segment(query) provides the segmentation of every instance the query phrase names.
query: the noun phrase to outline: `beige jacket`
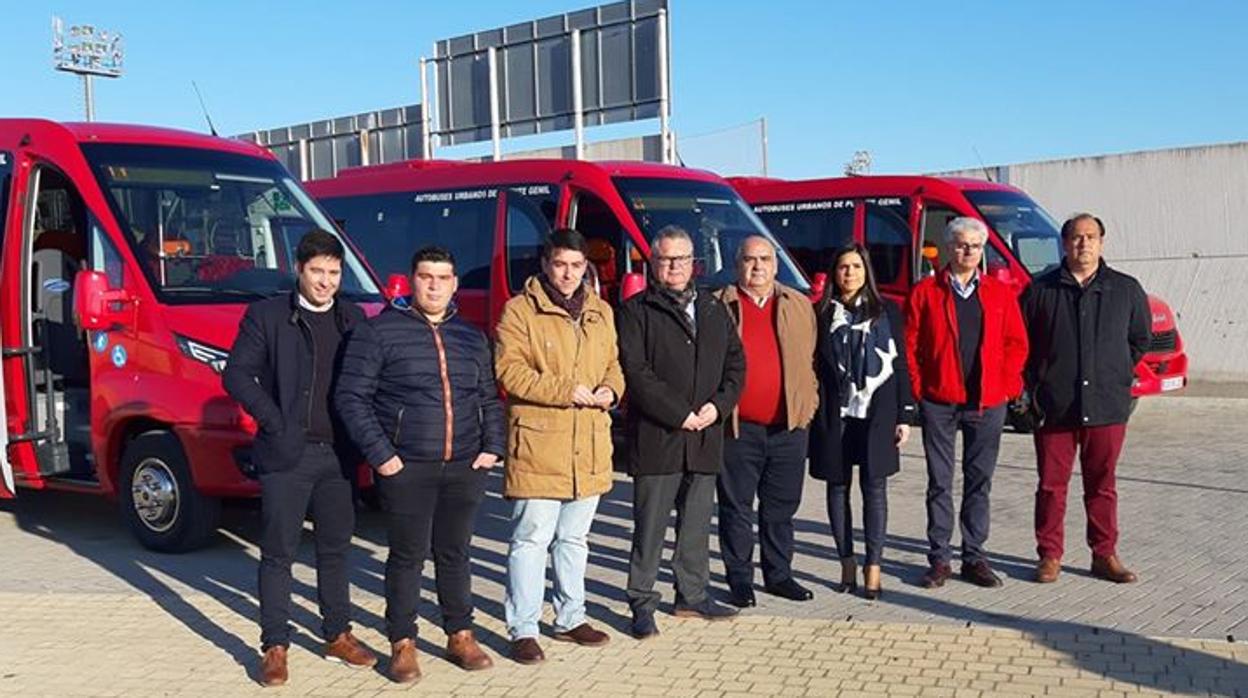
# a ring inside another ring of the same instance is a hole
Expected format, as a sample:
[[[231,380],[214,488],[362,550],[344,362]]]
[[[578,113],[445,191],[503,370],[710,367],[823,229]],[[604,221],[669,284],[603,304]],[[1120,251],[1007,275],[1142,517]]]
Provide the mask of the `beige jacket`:
[[[536,277],[527,280],[523,292],[507,302],[498,325],[495,364],[497,381],[507,395],[508,429],[504,495],[509,498],[579,499],[608,492],[613,483],[611,417],[605,410],[573,406],[572,395],[577,384],[592,388],[607,386],[621,399],[624,393],[624,379],[618,359],[617,338],[612,308],[594,293],[588,292],[580,322],[574,322],[565,310],[552,303]]]
[[[777,299],[777,332],[781,357],[787,425],[789,430],[807,427],[815,415],[818,405],[818,381],[815,371],[815,358],[817,334],[816,316],[810,299],[798,291],[778,283],[775,288]],[[735,284],[720,290],[715,293],[727,306],[740,334],[741,324],[740,302],[751,302],[741,296],[745,294]],[[734,437],[738,434],[738,411],[734,409],[730,426],[730,435]],[[750,370],[747,360],[746,372]]]

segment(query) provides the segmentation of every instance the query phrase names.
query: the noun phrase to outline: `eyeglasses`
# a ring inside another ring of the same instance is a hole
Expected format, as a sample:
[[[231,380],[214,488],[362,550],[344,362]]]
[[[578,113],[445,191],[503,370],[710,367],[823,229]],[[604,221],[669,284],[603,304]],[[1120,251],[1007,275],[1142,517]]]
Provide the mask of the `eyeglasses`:
[[[655,255],[654,259],[655,263],[660,266],[672,267],[672,268],[688,266],[693,262],[693,255],[684,255],[671,257]]]
[[[978,252],[984,250],[984,244],[980,243],[963,243],[961,244],[953,244],[952,246],[954,250],[966,253]]]

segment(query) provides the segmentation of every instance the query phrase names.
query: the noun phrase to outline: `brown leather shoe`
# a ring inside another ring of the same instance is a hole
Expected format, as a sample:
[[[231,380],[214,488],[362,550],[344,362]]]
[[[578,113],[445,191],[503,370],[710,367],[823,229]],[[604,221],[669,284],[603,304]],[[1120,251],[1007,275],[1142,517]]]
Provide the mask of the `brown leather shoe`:
[[[952,567],[949,563],[943,562],[933,564],[924,575],[921,581],[922,586],[929,589],[942,587],[953,575]]]
[[[603,646],[609,642],[609,637],[606,633],[593,628],[589,623],[584,623],[566,632],[555,632],[553,636],[555,640],[575,643],[582,646],[595,647]]]
[[[535,638],[526,637],[513,641],[510,647],[510,655],[511,659],[518,663],[525,665],[532,665],[542,663],[545,659],[545,655],[538,642]]]
[[[391,659],[389,667],[389,678],[396,683],[412,683],[418,681],[422,675],[418,663],[416,645],[413,639],[408,638],[392,643]]]
[[[375,666],[377,659],[376,655],[362,645],[349,631],[345,631],[324,646],[324,655],[327,660],[343,663],[352,668],[367,668]]]
[[[1042,558],[1037,565],[1035,573],[1035,581],[1042,584],[1055,583],[1059,577],[1061,569],[1061,564],[1060,560],[1053,558]]]
[[[288,680],[287,655],[287,648],[282,645],[274,645],[264,651],[261,666],[261,685],[268,687],[283,686]]]
[[[1132,583],[1137,581],[1137,576],[1123,565],[1116,555],[1104,557],[1094,555],[1090,569],[1092,575],[1098,578],[1117,583]]]
[[[493,661],[479,646],[471,629],[466,629],[455,632],[448,637],[447,651],[447,659],[467,671],[474,671],[487,669],[493,667]]]
[[[1003,580],[993,572],[987,561],[982,559],[967,563],[963,563],[960,576],[963,580],[980,587],[989,588],[999,587],[1003,586]]]

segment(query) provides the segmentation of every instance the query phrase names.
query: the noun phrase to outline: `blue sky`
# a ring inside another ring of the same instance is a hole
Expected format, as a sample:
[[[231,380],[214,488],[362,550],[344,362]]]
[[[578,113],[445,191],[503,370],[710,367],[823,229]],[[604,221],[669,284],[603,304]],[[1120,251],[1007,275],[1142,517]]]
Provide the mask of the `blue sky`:
[[[975,166],[979,157],[991,164],[1248,139],[1248,3],[1136,1],[960,2],[719,2],[708,0],[672,0],[673,128],[701,149],[718,147],[715,139],[691,137],[767,117],[770,171],[777,176],[802,177],[837,174],[857,149],[871,151],[874,172],[930,171]],[[0,63],[0,116],[39,116],[70,121],[82,117],[78,80],[51,69],[50,22],[54,12],[70,23],[91,23],[119,30],[126,36],[126,76],[97,86],[97,119],[203,129],[203,120],[189,81],[197,80],[221,133],[235,133],[420,101],[416,61],[436,40],[587,7],[593,0],[342,2],[239,0],[175,3],[66,0],[58,3],[6,2]],[[654,123],[589,131],[590,139],[654,131]],[[727,149],[746,135],[743,129],[721,140]]]

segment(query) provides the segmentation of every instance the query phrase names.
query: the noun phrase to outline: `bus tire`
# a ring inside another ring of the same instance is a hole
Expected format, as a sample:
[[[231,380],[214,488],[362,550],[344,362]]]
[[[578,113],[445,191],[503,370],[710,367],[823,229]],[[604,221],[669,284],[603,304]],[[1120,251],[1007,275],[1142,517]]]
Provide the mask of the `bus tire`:
[[[160,552],[175,553],[187,552],[205,546],[215,533],[220,519],[221,504],[219,499],[205,496],[196,489],[184,454],[176,435],[166,431],[150,431],[137,436],[126,447],[121,460],[120,475],[117,485],[121,515],[134,535],[144,547]]]

